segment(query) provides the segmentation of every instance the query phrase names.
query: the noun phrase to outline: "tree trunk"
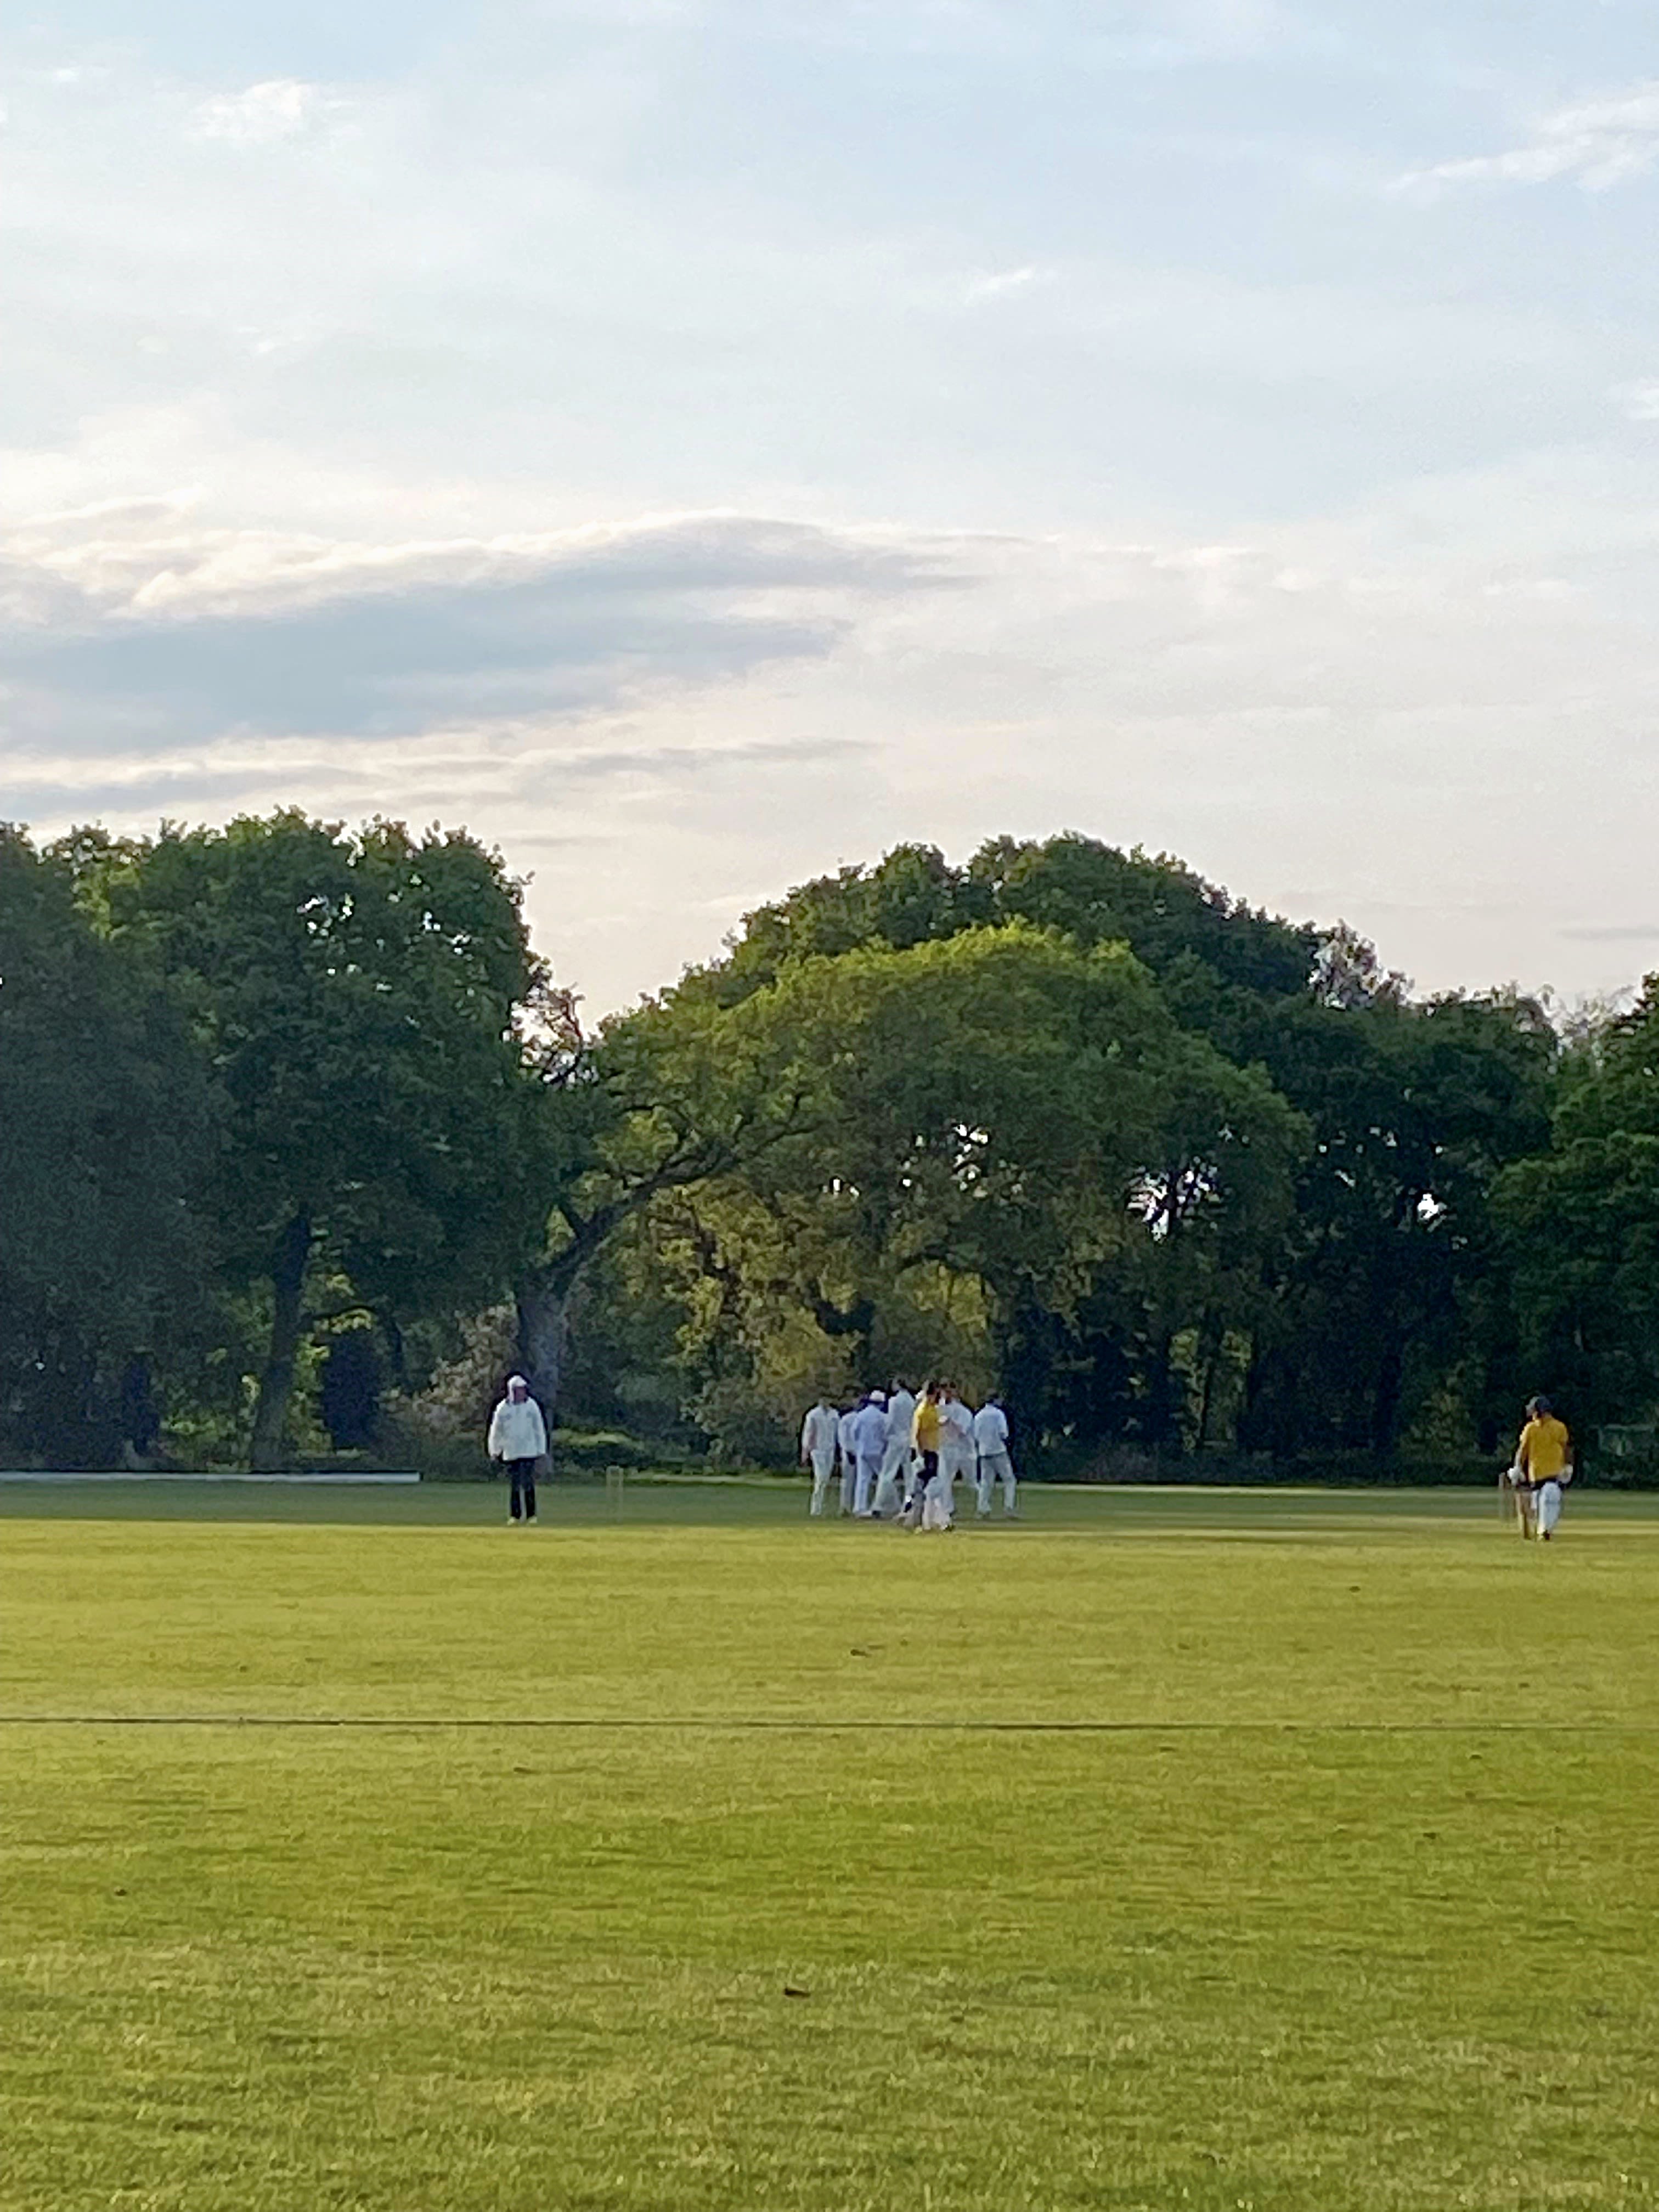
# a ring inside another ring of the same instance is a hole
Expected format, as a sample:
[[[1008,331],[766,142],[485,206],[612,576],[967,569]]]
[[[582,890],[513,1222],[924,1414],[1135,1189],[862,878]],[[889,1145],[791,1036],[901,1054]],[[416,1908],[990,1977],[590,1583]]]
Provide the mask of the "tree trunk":
[[[152,1358],[146,1351],[132,1353],[123,1371],[119,1396],[122,1455],[124,1463],[132,1471],[149,1471],[152,1466],[161,1426],[161,1415],[155,1386]]]
[[[570,1297],[574,1285],[554,1276],[540,1275],[526,1278],[517,1292],[519,1359],[532,1395],[540,1406],[551,1440],[568,1348]]]
[[[1376,1381],[1371,1407],[1370,1442],[1373,1451],[1382,1457],[1391,1455],[1395,1445],[1404,1382],[1406,1346],[1397,1334],[1385,1343]]]
[[[1160,1329],[1156,1336],[1148,1378],[1146,1424],[1146,1439],[1154,1451],[1161,1452],[1179,1442],[1176,1400],[1176,1380],[1173,1362],[1173,1331]]]
[[[572,1301],[587,1268],[615,1230],[646,1201],[651,1192],[643,1185],[628,1200],[617,1202],[581,1221],[571,1221],[571,1243],[525,1276],[515,1291],[519,1363],[532,1396],[541,1407],[550,1444],[566,1363]]]
[[[1291,1458],[1305,1438],[1291,1425],[1291,1409],[1305,1401],[1305,1393],[1297,1391],[1298,1376],[1282,1346],[1264,1346],[1255,1342],[1245,1373],[1243,1401],[1236,1423],[1236,1442],[1242,1449],[1281,1459]]]
[[[391,1371],[394,1385],[400,1391],[407,1389],[409,1382],[405,1339],[398,1321],[391,1312],[386,1311],[377,1316],[386,1340]]]
[[[285,1429],[302,1328],[304,1282],[313,1241],[313,1226],[303,1209],[288,1223],[278,1239],[271,1266],[274,1301],[270,1337],[254,1415],[250,1455],[250,1468],[256,1473],[276,1471],[281,1465]]]
[[[1199,1333],[1203,1361],[1201,1392],[1197,1417],[1195,1449],[1200,1455],[1208,1448],[1216,1385],[1226,1335],[1218,1316],[1206,1313]]]

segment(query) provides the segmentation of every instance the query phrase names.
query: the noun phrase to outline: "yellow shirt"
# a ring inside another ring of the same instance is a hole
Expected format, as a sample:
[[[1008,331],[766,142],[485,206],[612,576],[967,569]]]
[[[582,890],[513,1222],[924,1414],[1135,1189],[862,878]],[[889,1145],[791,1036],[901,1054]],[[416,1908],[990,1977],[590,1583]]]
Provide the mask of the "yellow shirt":
[[[1522,1431],[1516,1460],[1529,1481],[1536,1483],[1559,1479],[1570,1460],[1570,1433],[1560,1419],[1550,1415],[1529,1420]]]
[[[925,1453],[937,1453],[939,1445],[940,1430],[940,1414],[937,1403],[925,1397],[918,1404],[913,1423],[913,1438],[917,1450]]]

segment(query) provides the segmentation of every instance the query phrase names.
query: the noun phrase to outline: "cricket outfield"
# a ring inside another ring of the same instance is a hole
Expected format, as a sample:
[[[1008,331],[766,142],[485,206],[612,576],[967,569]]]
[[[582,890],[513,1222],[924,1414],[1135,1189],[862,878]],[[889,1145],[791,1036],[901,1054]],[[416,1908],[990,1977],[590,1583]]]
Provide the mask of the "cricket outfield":
[[[541,1528],[505,1528],[499,1488],[362,1493],[103,1488],[0,1492],[0,2209],[10,2212],[1538,2212],[1659,2203],[1659,1500],[1575,1496],[1560,1542],[1525,1547],[1469,1493],[1027,1492],[1025,1522],[932,1537],[804,1520],[802,1489],[736,1484],[544,1492]]]

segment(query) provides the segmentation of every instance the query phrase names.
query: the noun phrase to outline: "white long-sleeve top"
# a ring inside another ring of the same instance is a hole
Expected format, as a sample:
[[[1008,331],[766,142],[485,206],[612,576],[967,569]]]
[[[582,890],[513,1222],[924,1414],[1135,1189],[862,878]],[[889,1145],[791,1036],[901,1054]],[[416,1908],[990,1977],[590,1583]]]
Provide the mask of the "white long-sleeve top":
[[[832,1453],[836,1444],[839,1418],[834,1407],[825,1405],[815,1405],[806,1413],[801,1432],[801,1449],[804,1454],[812,1456]]]
[[[885,1407],[872,1404],[864,1407],[854,1418],[853,1437],[854,1451],[860,1460],[879,1458],[884,1451],[887,1436],[887,1411]]]
[[[854,1438],[854,1425],[857,1418],[857,1410],[849,1408],[840,1416],[837,1425],[837,1441],[843,1458],[849,1462],[855,1457],[856,1447]]]
[[[488,1433],[488,1452],[491,1457],[509,1461],[539,1457],[547,1451],[546,1429],[539,1405],[528,1396],[520,1403],[505,1398],[495,1407]]]
[[[902,1439],[907,1446],[911,1441],[916,1403],[915,1395],[907,1390],[896,1390],[887,1403],[887,1437],[890,1443]]]
[[[974,1417],[969,1408],[960,1399],[952,1397],[943,1400],[939,1407],[942,1429],[950,1431],[958,1444],[971,1445],[974,1436]]]
[[[981,1456],[1005,1452],[1007,1447],[1009,1430],[1006,1413],[999,1405],[988,1404],[979,1409],[973,1419],[973,1434],[977,1450]]]

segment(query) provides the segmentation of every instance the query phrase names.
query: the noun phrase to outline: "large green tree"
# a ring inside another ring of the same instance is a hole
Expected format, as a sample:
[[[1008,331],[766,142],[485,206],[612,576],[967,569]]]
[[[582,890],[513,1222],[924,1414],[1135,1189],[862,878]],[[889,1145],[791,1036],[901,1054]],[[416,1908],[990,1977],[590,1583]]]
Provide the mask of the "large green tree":
[[[919,1347],[958,1363],[965,1313],[987,1333],[981,1364],[1034,1313],[1076,1316],[1103,1274],[1127,1280],[1153,1316],[1168,1401],[1170,1342],[1184,1323],[1209,1312],[1225,1328],[1256,1294],[1257,1255],[1283,1226],[1302,1125],[1258,1072],[1237,1068],[1173,1020],[1147,969],[1120,944],[1084,948],[1056,931],[1019,922],[963,929],[902,949],[869,941],[836,953],[793,957],[719,1018],[788,1079],[795,1120],[776,1141],[658,1210],[659,1243],[719,1382],[719,1329],[740,1344],[757,1374],[778,1363],[763,1340],[789,1340],[797,1369],[815,1364],[799,1327],[809,1316],[830,1347],[865,1379]],[[718,999],[721,977],[683,986],[681,1005]],[[1147,1431],[1174,1426],[1168,1402],[1143,1414]]]
[[[1650,977],[1631,1012],[1594,1030],[1568,1058],[1547,1143],[1507,1167],[1496,1195],[1504,1236],[1501,1259],[1510,1272],[1520,1353],[1529,1384],[1562,1396],[1579,1424],[1651,1422],[1659,1410],[1659,977]]]
[[[687,1191],[761,1158],[811,1124],[818,1073],[802,1060],[793,1033],[767,1018],[767,1008],[729,1005],[701,978],[694,977],[585,1036],[568,1004],[544,1059],[536,1169],[543,1233],[520,1266],[516,1284],[519,1358],[534,1395],[550,1416],[561,1398],[574,1302],[597,1259],[629,1225],[664,1194]]]
[[[1319,933],[1251,908],[1170,856],[1122,850],[1069,832],[1044,841],[992,840],[963,866],[953,866],[931,845],[899,845],[877,863],[811,881],[748,915],[731,954],[714,971],[728,1000],[760,987],[793,958],[838,955],[861,945],[884,945],[900,950],[977,927],[1018,921],[1059,931],[1082,945],[1123,943],[1165,988],[1186,1000],[1189,1026],[1219,1019],[1229,997],[1296,998],[1310,985],[1321,957]]]
[[[214,1257],[205,1202],[220,1132],[210,1069],[155,979],[96,934],[75,903],[72,872],[61,860],[40,854],[21,832],[0,824],[0,1428],[21,1449],[63,1464],[109,1464],[120,1445],[122,1380],[167,1337],[175,1343],[204,1323],[204,1286]]]
[[[226,1268],[263,1291],[269,1319],[249,1448],[254,1468],[279,1465],[311,1285],[325,1274],[397,1329],[413,1316],[482,1301],[507,1279],[542,1234],[548,1141],[534,1019],[545,982],[529,950],[518,889],[494,855],[461,833],[411,835],[400,824],[377,821],[356,834],[290,811],[119,845],[90,836],[70,842],[84,900],[126,955],[146,961],[188,1019],[227,1105],[226,1140],[216,1204]]]
[[[1297,1231],[1256,1340],[1246,1426],[1249,1441],[1282,1456],[1334,1448],[1386,1455],[1437,1389],[1455,1378],[1472,1440],[1491,1441],[1511,1379],[1504,1358],[1504,1301],[1491,1295],[1497,1256],[1491,1197],[1502,1170],[1545,1142],[1557,1042],[1536,1004],[1509,994],[1412,1002],[1388,987],[1366,997],[1310,995],[1255,1023],[1250,1037],[1279,1085],[1313,1125],[1314,1139],[1297,1174]]]

